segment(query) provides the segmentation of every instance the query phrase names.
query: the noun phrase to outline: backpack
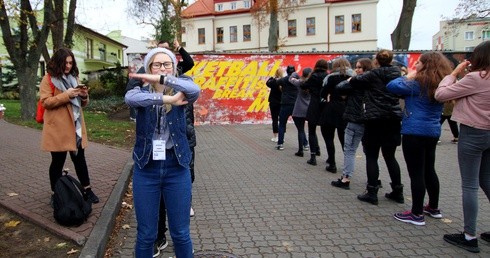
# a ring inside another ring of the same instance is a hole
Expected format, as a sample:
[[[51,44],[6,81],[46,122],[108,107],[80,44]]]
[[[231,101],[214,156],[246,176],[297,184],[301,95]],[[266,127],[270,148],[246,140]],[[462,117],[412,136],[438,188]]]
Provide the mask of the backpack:
[[[36,115],[35,120],[36,118],[36,122],[43,124],[44,120],[43,121],[44,113],[45,109],[42,104],[41,100],[40,98],[37,104],[37,108]],[[55,87],[51,80],[49,73],[47,74],[47,78],[49,81],[50,87],[52,92],[52,96],[54,93],[54,89]]]
[[[56,183],[53,197],[54,219],[60,224],[64,226],[79,226],[86,221],[92,210],[92,203],[85,200],[83,194],[84,190],[79,182],[65,171],[65,174],[61,176]]]

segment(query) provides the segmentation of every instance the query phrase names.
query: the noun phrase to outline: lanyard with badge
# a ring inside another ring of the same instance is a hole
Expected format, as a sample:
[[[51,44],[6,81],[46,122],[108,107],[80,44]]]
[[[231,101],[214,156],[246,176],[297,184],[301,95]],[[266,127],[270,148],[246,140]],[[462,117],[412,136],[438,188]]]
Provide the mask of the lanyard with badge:
[[[153,160],[165,160],[166,158],[166,141],[161,139],[156,139],[154,140],[153,141]],[[161,128],[161,120],[164,113],[165,112],[163,106],[159,106],[157,110],[157,118],[158,116],[157,122],[158,138],[162,137]]]

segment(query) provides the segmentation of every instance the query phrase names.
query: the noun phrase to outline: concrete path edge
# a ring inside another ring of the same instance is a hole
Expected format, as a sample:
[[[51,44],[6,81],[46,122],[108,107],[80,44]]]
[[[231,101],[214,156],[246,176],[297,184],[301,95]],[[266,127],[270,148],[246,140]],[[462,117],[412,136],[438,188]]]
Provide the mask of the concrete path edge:
[[[133,170],[134,162],[130,156],[107,202],[102,211],[100,216],[79,255],[80,258],[93,258],[104,257],[106,246],[109,240],[110,235],[114,228],[115,223],[115,219],[121,208],[123,197],[127,189],[131,174]]]

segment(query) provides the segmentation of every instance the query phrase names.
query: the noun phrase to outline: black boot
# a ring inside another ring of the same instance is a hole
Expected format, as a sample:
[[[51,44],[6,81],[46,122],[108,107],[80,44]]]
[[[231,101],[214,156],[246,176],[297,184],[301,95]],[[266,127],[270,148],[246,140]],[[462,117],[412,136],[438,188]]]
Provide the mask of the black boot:
[[[367,187],[365,193],[361,195],[357,195],[359,196],[357,198],[362,201],[370,203],[374,205],[378,205],[378,200],[377,195],[379,188],[380,187],[376,186],[367,185]]]
[[[385,197],[399,203],[404,203],[403,188],[403,184],[397,185],[393,185],[391,182],[390,184],[391,186],[393,191],[391,193],[387,193],[386,192]]]
[[[307,162],[308,164],[316,166],[317,165],[316,158],[316,153],[311,153],[311,157]]]
[[[304,156],[304,154],[303,150],[299,150],[299,151],[295,153],[295,156],[302,157]]]
[[[328,171],[332,173],[337,173],[337,169],[335,163],[329,163],[326,168],[326,171]]]

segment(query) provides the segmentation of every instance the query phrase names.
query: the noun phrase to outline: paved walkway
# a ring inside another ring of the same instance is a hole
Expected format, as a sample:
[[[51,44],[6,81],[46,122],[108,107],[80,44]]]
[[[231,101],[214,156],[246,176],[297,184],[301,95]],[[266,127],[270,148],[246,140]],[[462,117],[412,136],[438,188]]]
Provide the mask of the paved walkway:
[[[400,147],[396,153],[402,170],[402,178],[405,185],[406,204],[397,204],[384,198],[384,193],[390,191],[388,174],[382,158],[380,164],[383,187],[379,193],[380,201],[378,206],[360,202],[355,197],[365,190],[364,157],[359,149],[357,168],[350,190],[336,189],[329,184],[341,175],[325,172],[325,145],[321,143],[322,151],[319,166],[306,165],[307,157],[302,158],[294,156],[296,149],[296,129],[289,123],[284,151],[274,150],[275,143],[270,141],[271,133],[270,125],[198,126],[197,131],[198,143],[196,161],[196,178],[193,188],[193,204],[196,214],[191,220],[191,230],[196,256],[203,257],[399,257],[490,257],[490,243],[480,240],[481,253],[476,255],[452,246],[442,239],[443,234],[462,231],[462,214],[460,182],[457,166],[456,145],[449,142],[452,138],[445,123],[442,142],[438,147],[436,168],[441,182],[440,207],[445,217],[441,220],[426,217],[426,226],[419,227],[399,222],[392,217],[393,213],[410,209],[411,205],[408,175]],[[118,241],[115,251],[116,257],[132,257],[136,233],[136,222],[132,211],[124,222],[130,225],[130,229],[121,229],[118,235]],[[481,191],[478,231],[490,230],[490,204]],[[172,243],[160,257],[174,257]],[[342,155],[337,151],[338,166],[342,167]]]
[[[490,253],[490,244],[480,240],[481,254],[475,255],[450,245],[442,240],[442,234],[458,232],[462,229],[461,191],[457,166],[456,145],[450,143],[451,137],[446,124],[443,131],[442,143],[438,148],[436,168],[441,182],[440,207],[445,217],[441,220],[426,218],[426,226],[419,227],[399,222],[392,218],[392,213],[409,209],[411,202],[408,176],[400,148],[397,153],[402,170],[402,180],[405,185],[406,204],[393,203],[382,196],[389,191],[389,179],[384,162],[380,161],[381,177],[384,187],[380,191],[380,204],[376,206],[360,202],[355,197],[365,189],[364,156],[358,151],[358,165],[350,190],[336,189],[329,183],[341,176],[324,171],[325,147],[321,143],[322,151],[319,166],[306,165],[307,157],[301,158],[294,156],[296,149],[296,129],[289,123],[284,151],[276,151],[271,140],[270,125],[198,126],[197,131],[198,141],[196,163],[196,178],[193,191],[193,206],[197,214],[191,221],[191,232],[197,257],[223,257],[227,254],[238,257],[471,257],[488,257]],[[66,228],[58,226],[54,221],[49,203],[49,186],[47,170],[50,160],[49,154],[39,151],[40,131],[13,125],[0,119],[0,204],[57,233],[85,245],[79,257],[101,257],[128,181],[132,164],[129,151],[117,149],[91,142],[86,154],[94,188],[101,199],[101,203],[94,205],[94,211],[87,223],[78,228]],[[120,229],[115,250],[115,257],[133,257],[136,229],[134,212],[129,212],[125,222],[130,225],[130,229]],[[490,204],[481,191],[478,231],[490,230]],[[160,257],[174,257],[171,243]],[[342,167],[342,155],[337,151],[337,166]],[[75,173],[68,158],[66,165]]]

